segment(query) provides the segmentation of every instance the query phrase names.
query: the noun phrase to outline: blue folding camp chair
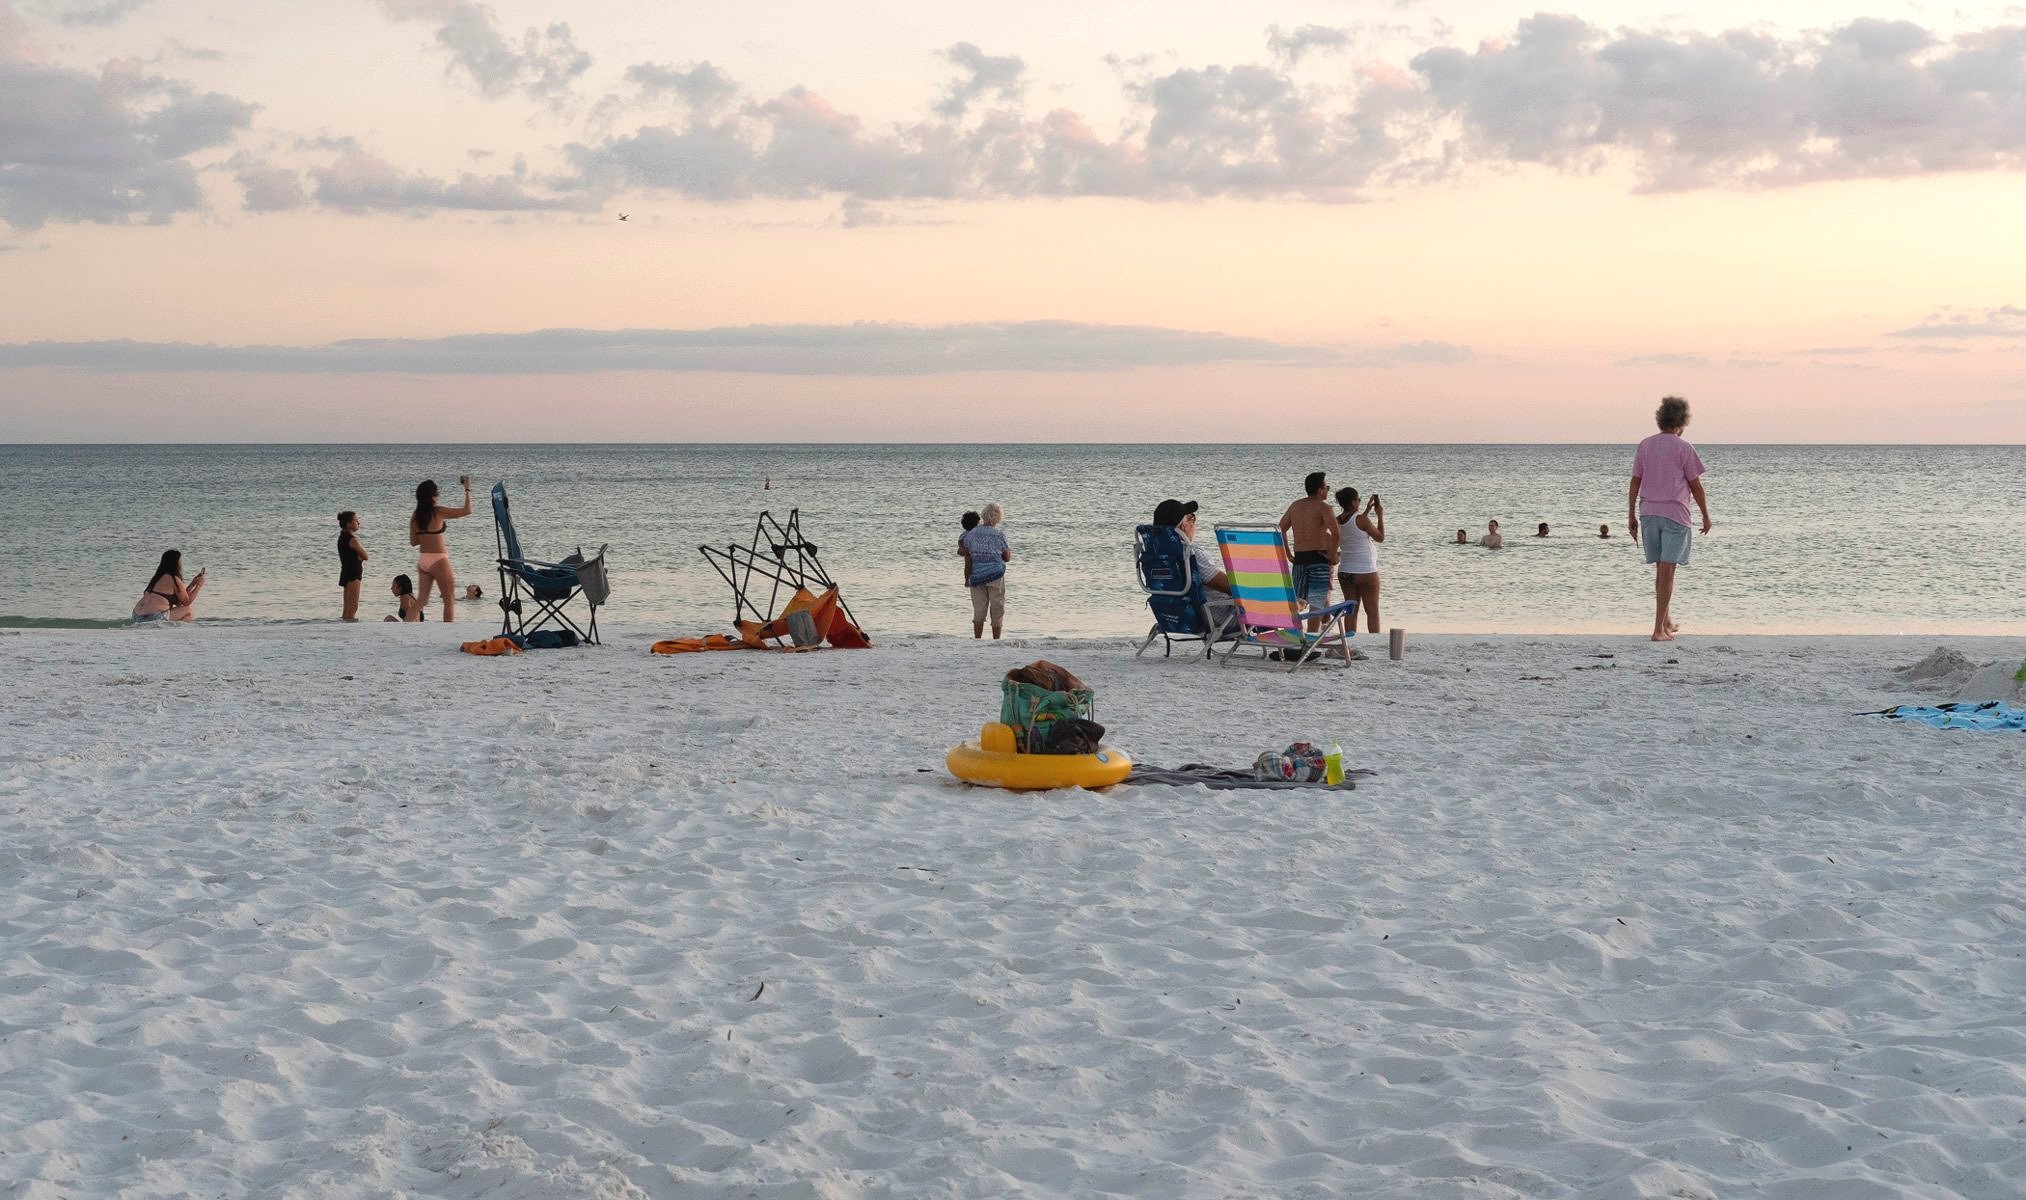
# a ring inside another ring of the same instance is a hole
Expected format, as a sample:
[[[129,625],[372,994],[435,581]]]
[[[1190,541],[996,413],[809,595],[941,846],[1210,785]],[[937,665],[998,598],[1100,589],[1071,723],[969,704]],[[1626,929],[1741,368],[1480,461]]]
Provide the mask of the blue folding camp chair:
[[[1287,545],[1280,529],[1269,525],[1217,525],[1215,533],[1240,611],[1238,637],[1220,662],[1225,666],[1240,646],[1260,646],[1268,656],[1293,661],[1291,672],[1331,651],[1340,652],[1346,667],[1352,661],[1350,641],[1355,635],[1356,599],[1308,611],[1295,589]],[[1319,623],[1316,630],[1306,628],[1311,619]]]
[[[596,555],[586,558],[580,550],[557,563],[525,558],[512,519],[503,481],[491,488],[501,586],[502,635],[523,637],[552,625],[568,630],[582,643],[598,645],[597,611],[610,595],[604,560],[608,546],[601,546]],[[581,595],[590,610],[587,624],[579,626],[565,609],[570,601]]]
[[[1206,660],[1214,643],[1230,635],[1236,623],[1236,609],[1223,610],[1214,618],[1207,608],[1205,587],[1186,542],[1174,526],[1150,524],[1136,527],[1136,572],[1156,622],[1134,657],[1142,655],[1156,637],[1164,639],[1164,656],[1170,655],[1174,641],[1200,640]]]

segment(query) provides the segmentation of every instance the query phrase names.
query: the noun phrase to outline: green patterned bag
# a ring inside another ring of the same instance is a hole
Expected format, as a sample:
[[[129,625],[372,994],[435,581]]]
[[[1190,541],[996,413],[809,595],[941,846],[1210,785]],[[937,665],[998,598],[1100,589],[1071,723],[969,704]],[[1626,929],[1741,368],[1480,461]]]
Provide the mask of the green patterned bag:
[[[1002,683],[1001,722],[1013,728],[1021,753],[1039,753],[1049,744],[1050,727],[1057,721],[1068,719],[1094,720],[1094,693],[1071,673],[1044,660],[1010,672]]]

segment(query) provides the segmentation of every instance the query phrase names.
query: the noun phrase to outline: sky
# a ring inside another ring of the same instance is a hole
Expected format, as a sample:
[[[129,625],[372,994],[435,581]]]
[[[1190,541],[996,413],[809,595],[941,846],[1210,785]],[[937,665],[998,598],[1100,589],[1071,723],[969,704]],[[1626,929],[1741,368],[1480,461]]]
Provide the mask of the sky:
[[[2026,442],[2026,5],[1605,3],[1550,10],[1478,0],[776,2],[642,0],[0,0],[0,440],[19,442],[789,441],[1604,442],[1642,435],[1663,393],[1691,399],[1694,437],[1711,442]]]

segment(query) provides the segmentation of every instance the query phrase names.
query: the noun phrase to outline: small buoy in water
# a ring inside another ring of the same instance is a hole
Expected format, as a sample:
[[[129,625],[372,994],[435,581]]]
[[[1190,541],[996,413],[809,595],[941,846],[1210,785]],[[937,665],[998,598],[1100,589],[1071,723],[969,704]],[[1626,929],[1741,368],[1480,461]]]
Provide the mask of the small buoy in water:
[[[763,486],[763,490],[771,490],[771,481],[770,476],[765,479]]]

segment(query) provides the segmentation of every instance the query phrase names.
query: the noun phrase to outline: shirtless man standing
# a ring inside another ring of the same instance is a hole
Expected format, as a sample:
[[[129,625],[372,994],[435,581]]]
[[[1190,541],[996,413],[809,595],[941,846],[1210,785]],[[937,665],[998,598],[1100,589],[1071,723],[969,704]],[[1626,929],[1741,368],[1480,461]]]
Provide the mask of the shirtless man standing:
[[[1339,552],[1339,531],[1328,497],[1329,491],[1325,473],[1318,470],[1307,475],[1304,482],[1306,495],[1290,505],[1278,523],[1292,553],[1293,575],[1297,596],[1309,612],[1328,608],[1332,577]],[[1306,626],[1312,632],[1321,629],[1321,619],[1311,619]]]

